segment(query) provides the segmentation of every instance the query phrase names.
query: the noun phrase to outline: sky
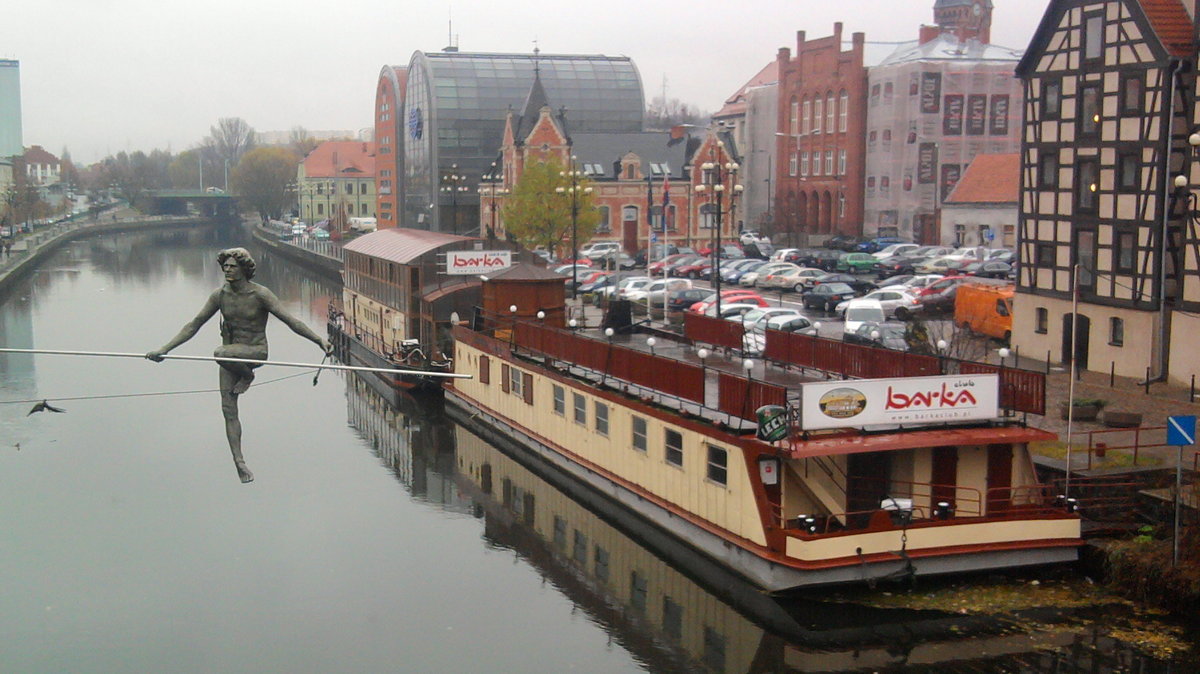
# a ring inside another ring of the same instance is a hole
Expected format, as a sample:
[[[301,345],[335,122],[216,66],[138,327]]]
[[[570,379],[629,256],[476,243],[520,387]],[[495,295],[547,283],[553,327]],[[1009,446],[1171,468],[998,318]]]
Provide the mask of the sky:
[[[88,163],[121,151],[164,149],[179,152],[197,145],[220,117],[241,117],[259,131],[370,128],[376,81],[383,65],[406,65],[414,51],[439,51],[453,39],[461,51],[531,52],[535,44],[544,52],[631,56],[640,73],[647,101],[663,95],[711,112],[773,58],[780,47],[795,49],[797,31],[804,30],[810,39],[830,35],[836,21],[844,23],[843,35],[864,31],[868,43],[914,40],[920,24],[931,24],[934,0],[657,0],[607,0],[585,3],[532,0],[424,0],[341,0],[337,2],[259,0],[29,0],[8,3],[0,23],[0,57],[20,60],[24,145],[37,144],[58,155],[66,147],[75,162]],[[994,0],[992,43],[1023,50],[1027,45],[1048,0]],[[868,45],[868,57],[887,54],[889,45]]]

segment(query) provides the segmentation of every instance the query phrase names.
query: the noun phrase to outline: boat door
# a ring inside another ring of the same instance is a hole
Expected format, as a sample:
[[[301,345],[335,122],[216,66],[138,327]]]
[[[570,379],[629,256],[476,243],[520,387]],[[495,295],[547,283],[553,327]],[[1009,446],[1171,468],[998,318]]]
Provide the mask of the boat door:
[[[947,502],[954,506],[957,489],[958,448],[954,446],[942,446],[932,448],[932,469],[931,480],[932,484],[931,499],[931,509],[936,506],[938,502]]]
[[[880,509],[881,503],[888,495],[891,469],[891,456],[889,452],[853,453],[847,456],[847,510],[851,513],[866,513],[861,517],[856,516],[851,520],[868,520],[872,512]]]
[[[1006,511],[1011,505],[1012,468],[1013,456],[1012,446],[1008,444],[990,444],[987,449],[987,491],[986,502],[987,510],[984,514],[988,516]]]

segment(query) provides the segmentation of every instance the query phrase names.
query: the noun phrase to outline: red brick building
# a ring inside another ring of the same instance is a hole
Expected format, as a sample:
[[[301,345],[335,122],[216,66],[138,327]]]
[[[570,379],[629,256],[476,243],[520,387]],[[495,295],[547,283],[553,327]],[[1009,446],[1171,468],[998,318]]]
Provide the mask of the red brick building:
[[[795,56],[788,48],[781,48],[777,55],[779,82],[775,183],[776,231],[787,235],[787,242],[794,244],[819,241],[836,234],[862,234],[867,73],[864,63],[864,33],[853,33],[851,48],[842,50],[842,23],[834,23],[833,35],[808,41],[804,31],[798,31]]]
[[[379,228],[398,227],[399,213],[397,198],[399,191],[399,181],[403,175],[403,138],[401,117],[407,80],[407,68],[402,66],[384,66],[381,70],[377,86],[374,114],[376,150],[375,164],[376,170],[376,202],[377,224]]]

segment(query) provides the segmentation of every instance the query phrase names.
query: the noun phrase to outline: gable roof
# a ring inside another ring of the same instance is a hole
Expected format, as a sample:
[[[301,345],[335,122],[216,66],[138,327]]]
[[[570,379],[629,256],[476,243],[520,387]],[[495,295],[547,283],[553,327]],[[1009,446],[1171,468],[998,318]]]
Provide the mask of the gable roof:
[[[772,60],[724,102],[724,106],[712,117],[719,118],[744,114],[746,110],[747,102],[746,95],[749,90],[760,87],[778,84],[778,70],[779,64],[777,60]]]
[[[344,245],[343,249],[403,264],[408,264],[419,257],[444,245],[478,240],[480,239],[432,231],[398,227],[384,229],[358,237]]]
[[[981,154],[976,156],[969,165],[954,189],[944,203],[970,203],[1017,204],[1019,196],[1020,176],[1020,153],[1005,153],[1003,154]]]
[[[374,144],[360,141],[327,141],[320,144],[304,158],[305,176],[309,178],[320,177],[325,178],[375,176],[375,167]]]
[[[1157,58],[1173,57],[1178,58],[1188,58],[1195,49],[1192,21],[1181,0],[1124,0],[1132,15],[1149,28],[1146,37]],[[1017,77],[1028,77],[1034,70],[1037,60],[1047,47],[1051,38],[1060,25],[1064,14],[1070,9],[1081,4],[1078,0],[1051,0],[1044,13],[1025,53],[1016,68]]]

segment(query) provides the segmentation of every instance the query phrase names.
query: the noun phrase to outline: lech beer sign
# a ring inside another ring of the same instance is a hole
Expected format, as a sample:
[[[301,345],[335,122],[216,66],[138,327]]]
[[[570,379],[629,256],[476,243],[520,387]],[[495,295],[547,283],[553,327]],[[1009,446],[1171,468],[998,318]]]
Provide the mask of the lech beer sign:
[[[788,427],[786,408],[778,405],[764,405],[756,410],[758,421],[757,435],[758,439],[768,442],[778,441],[787,437]]]

